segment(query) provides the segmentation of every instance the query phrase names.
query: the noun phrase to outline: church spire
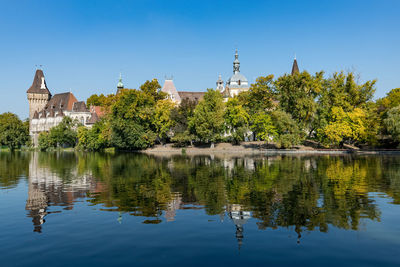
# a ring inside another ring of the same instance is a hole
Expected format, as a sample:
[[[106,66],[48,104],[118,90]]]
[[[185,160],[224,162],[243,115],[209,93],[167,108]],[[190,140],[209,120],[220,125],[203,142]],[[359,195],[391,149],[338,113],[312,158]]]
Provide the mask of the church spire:
[[[296,56],[295,54],[294,61],[292,67],[291,75],[293,75],[297,73],[299,73],[299,69],[296,57]]]
[[[233,63],[233,73],[236,74],[240,72],[240,61],[238,59],[238,51],[236,48],[235,53],[235,59]]]

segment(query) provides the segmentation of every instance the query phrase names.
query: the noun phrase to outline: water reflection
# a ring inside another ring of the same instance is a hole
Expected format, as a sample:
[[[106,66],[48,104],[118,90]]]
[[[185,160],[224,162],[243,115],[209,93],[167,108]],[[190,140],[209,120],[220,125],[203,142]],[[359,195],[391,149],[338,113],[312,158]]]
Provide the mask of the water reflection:
[[[250,157],[204,156],[187,157],[181,156],[172,156],[158,157],[136,154],[119,154],[31,153],[0,153],[0,188],[11,188],[19,184],[26,177],[28,185],[28,194],[26,204],[27,216],[32,218],[35,232],[41,232],[47,214],[72,209],[77,200],[81,199],[88,205],[98,205],[100,212],[116,212],[120,224],[123,214],[142,217],[145,224],[157,224],[177,220],[186,213],[179,213],[178,210],[204,210],[205,214],[219,216],[222,220],[226,215],[232,222],[231,227],[240,248],[245,237],[244,225],[252,217],[259,230],[285,228],[292,229],[296,234],[299,242],[304,231],[328,232],[330,227],[358,230],[363,220],[379,221],[381,212],[370,193],[380,192],[392,198],[394,204],[398,204],[400,200],[400,158],[387,156],[358,156],[330,156],[306,157],[284,156],[267,157],[257,156]]]

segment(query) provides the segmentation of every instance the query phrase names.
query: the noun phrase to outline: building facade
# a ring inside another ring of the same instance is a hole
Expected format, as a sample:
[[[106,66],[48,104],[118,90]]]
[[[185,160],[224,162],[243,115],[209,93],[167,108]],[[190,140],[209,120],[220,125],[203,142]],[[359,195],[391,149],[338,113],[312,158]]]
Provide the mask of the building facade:
[[[57,94],[53,96],[47,86],[43,71],[38,69],[35,74],[33,82],[31,86],[27,91],[27,96],[29,104],[29,117],[30,125],[29,130],[34,146],[37,146],[38,142],[38,137],[41,132],[46,132],[61,122],[64,116],[68,116],[84,125],[84,126],[91,127],[98,119],[95,109],[89,110],[84,101],[78,101],[74,95],[70,92]]]

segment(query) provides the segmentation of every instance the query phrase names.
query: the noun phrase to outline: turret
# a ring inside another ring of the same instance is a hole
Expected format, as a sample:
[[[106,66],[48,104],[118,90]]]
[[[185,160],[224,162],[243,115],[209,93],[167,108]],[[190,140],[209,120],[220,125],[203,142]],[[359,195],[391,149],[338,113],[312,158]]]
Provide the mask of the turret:
[[[217,87],[216,88],[218,91],[222,93],[224,90],[224,83],[221,76],[220,74],[216,83]]]
[[[121,90],[124,89],[124,86],[122,82],[122,76],[120,72],[119,81],[117,85],[117,94],[120,93]]]
[[[30,120],[34,117],[35,111],[39,112],[40,111],[44,108],[50,99],[52,95],[48,89],[43,72],[41,69],[37,69],[34,78],[33,82],[31,86],[27,91],[27,96],[29,104],[29,118]]]

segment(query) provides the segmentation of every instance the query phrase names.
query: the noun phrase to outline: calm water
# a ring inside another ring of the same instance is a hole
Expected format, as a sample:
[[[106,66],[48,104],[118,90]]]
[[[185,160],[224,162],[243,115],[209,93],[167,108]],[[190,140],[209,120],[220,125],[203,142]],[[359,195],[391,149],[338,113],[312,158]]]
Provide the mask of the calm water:
[[[51,266],[170,265],[205,266],[267,265],[378,266],[400,265],[400,156],[312,156],[196,157],[156,157],[136,154],[0,153],[0,266]]]

